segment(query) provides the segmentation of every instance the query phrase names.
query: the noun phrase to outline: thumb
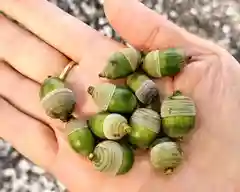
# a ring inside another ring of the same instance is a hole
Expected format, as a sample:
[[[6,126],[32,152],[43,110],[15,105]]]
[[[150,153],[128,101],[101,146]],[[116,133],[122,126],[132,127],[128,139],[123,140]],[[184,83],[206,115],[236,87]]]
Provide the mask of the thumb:
[[[210,53],[216,48],[216,45],[192,34],[168,20],[166,17],[160,15],[154,11],[150,9],[143,4],[137,0],[104,0],[104,8],[106,16],[110,23],[117,33],[130,44],[138,49],[146,51],[150,50],[159,49],[163,49],[171,47],[181,47],[187,49],[192,49],[190,54],[194,55],[201,50],[201,54],[202,52],[209,53],[209,47],[211,47]]]

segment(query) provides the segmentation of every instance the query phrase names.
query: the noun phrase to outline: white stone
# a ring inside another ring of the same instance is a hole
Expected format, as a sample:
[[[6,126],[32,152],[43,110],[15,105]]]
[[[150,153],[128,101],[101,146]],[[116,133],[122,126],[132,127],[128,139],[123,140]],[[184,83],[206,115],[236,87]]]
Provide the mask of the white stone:
[[[18,165],[20,169],[26,171],[30,169],[31,167],[31,166],[28,161],[27,161],[24,159],[22,159],[19,163]]]
[[[33,166],[32,169],[33,172],[39,174],[44,174],[45,172],[46,171],[41,168],[37,166]]]

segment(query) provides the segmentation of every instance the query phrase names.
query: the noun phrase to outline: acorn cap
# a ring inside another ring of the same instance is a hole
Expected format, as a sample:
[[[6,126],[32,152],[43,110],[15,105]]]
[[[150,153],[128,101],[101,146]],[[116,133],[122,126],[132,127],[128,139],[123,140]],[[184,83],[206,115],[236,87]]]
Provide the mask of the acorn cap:
[[[93,86],[89,86],[87,90],[88,94],[92,97],[95,103],[98,107],[100,111],[107,111],[109,104],[115,91],[116,87],[117,86],[111,83],[103,83]]]
[[[192,99],[186,96],[182,95],[180,91],[176,91],[171,97],[165,99],[162,103],[161,110],[162,124],[164,133],[170,137],[174,138],[178,138],[183,137],[190,132],[190,131],[194,126],[195,123],[196,109],[195,105]]]
[[[58,89],[54,89],[56,90],[50,92],[43,97],[41,101],[41,103],[43,107],[46,112],[46,114],[52,118],[57,119],[57,118],[65,122],[66,121],[70,118],[73,111],[76,103],[74,94],[73,93],[70,89],[66,88],[62,88]]]
[[[69,122],[68,121],[65,125],[65,134],[67,135],[68,139],[68,141],[73,150],[82,155],[87,157],[89,154],[93,152],[94,146],[94,138],[90,130],[87,125],[86,121],[81,120],[72,118]]]
[[[132,166],[134,162],[133,152],[125,146],[123,146],[120,144],[114,141],[108,140],[104,141],[103,141],[96,146],[93,153],[89,155],[89,158],[92,162],[96,170],[107,173],[113,175],[118,175],[127,173],[132,167]]]
[[[181,163],[183,159],[182,152],[177,143],[168,141],[166,142],[161,142],[153,147],[150,152],[150,161],[152,166],[156,169],[162,170],[164,172],[169,173],[169,170],[172,170],[171,171],[178,167]]]
[[[127,133],[131,132],[131,128],[132,129],[128,124],[128,123],[127,119],[123,116],[119,114],[115,113],[100,113],[93,115],[89,120],[89,124],[94,134],[99,137],[103,139],[118,140],[119,140],[124,137]]]
[[[127,77],[127,84],[132,91],[133,91],[140,102],[144,104],[149,104],[153,102],[159,95],[158,90],[156,85],[149,77],[144,74],[139,72],[135,72]]]
[[[185,96],[179,91],[175,91],[173,95],[167,98],[162,101],[161,110],[161,117],[163,118],[167,117],[180,116],[195,116],[196,114],[196,107],[194,101],[189,97]]]
[[[145,128],[150,130],[156,133],[159,133],[161,126],[161,119],[159,114],[155,111],[151,109],[145,108],[137,108],[132,115],[130,121],[132,126],[133,125],[139,125],[145,127]]]
[[[162,143],[163,142],[172,142],[172,140],[168,137],[163,137],[155,139],[153,143],[151,144],[150,148],[152,148],[158,144]]]

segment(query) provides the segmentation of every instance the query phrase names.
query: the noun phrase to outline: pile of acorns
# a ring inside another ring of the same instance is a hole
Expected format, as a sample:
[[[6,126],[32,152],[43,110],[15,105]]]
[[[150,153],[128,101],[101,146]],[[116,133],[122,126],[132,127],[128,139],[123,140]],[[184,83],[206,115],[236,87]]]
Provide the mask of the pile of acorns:
[[[90,94],[95,103],[100,110],[86,121],[74,118],[71,114],[74,110],[75,104],[75,98],[73,93],[67,86],[63,78],[57,77],[48,77],[44,82],[40,91],[41,102],[46,112],[50,117],[59,119],[66,123],[65,128],[69,143],[76,152],[89,159],[97,170],[115,175],[125,174],[132,168],[134,161],[134,150],[138,149],[149,150],[149,159],[152,166],[157,169],[165,173],[170,173],[181,164],[183,157],[183,153],[179,144],[179,140],[186,136],[194,126],[195,122],[196,111],[194,102],[189,97],[185,96],[178,90],[174,91],[171,96],[164,98],[160,100],[160,91],[152,79],[161,78],[167,76],[173,77],[180,72],[189,61],[189,57],[185,55],[181,49],[171,48],[164,50],[155,50],[144,54],[132,47],[127,47],[112,54],[103,70],[99,75],[100,78],[115,79],[126,78],[125,85],[116,85],[109,82],[96,85],[90,85],[86,91]]]

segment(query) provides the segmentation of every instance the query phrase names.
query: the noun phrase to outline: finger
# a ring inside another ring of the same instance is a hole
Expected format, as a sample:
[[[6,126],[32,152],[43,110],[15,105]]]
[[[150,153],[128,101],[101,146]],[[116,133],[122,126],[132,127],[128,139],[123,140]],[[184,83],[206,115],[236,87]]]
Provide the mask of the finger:
[[[27,0],[23,2],[14,0],[2,1],[0,5],[0,10],[1,10],[15,19],[41,38],[69,57],[76,61],[80,61],[82,55],[86,52],[90,51],[89,46],[92,46],[92,44],[99,44],[96,41],[103,39],[108,39],[87,25],[80,21],[76,18],[66,13],[57,7],[53,4],[46,1],[41,1]]]
[[[60,73],[68,62],[67,58],[59,52],[54,49],[34,36],[30,33],[24,30],[4,17],[0,16],[0,24],[2,27],[0,31],[0,57],[7,61],[11,66],[22,74],[38,82],[38,83],[42,83],[47,76],[59,75]],[[69,87],[73,90],[76,95],[77,105],[84,103],[84,95],[82,91],[82,82],[79,78],[79,71],[83,70],[87,67],[83,65],[79,70],[75,66],[68,76]],[[22,101],[17,99],[12,98],[18,96],[12,92],[8,92],[10,88],[7,85],[14,81],[14,86],[21,88],[20,94],[26,94],[28,91],[21,92],[24,90],[23,89],[27,89],[27,87],[18,85],[18,78],[10,79],[6,77],[12,77],[7,74],[3,76],[7,78],[2,81],[2,86],[6,88],[7,91],[5,93],[7,97],[10,97],[16,101],[20,102]],[[32,95],[34,95],[34,99],[33,103],[39,103],[39,99],[37,102],[38,91],[36,87],[33,89]],[[35,112],[31,107],[27,108],[23,105],[28,112]],[[38,117],[40,112],[37,106],[35,110]],[[86,85],[89,78],[89,73],[87,77],[84,81]],[[87,66],[91,64],[91,62],[86,62]],[[3,69],[0,73],[6,73]],[[9,83],[4,83],[7,79]],[[23,95],[24,99],[28,99]],[[43,115],[40,117],[45,119]],[[93,49],[94,53],[96,51]],[[96,62],[94,59],[94,63]]]
[[[140,2],[136,0],[104,0],[104,7],[106,15],[109,21],[116,31],[128,42],[132,45],[140,49],[146,50],[161,49],[172,47],[180,47],[196,49],[196,45],[209,49],[209,42],[207,42],[190,33],[176,25],[171,22],[164,17],[151,10],[145,6]],[[201,51],[199,50],[192,50],[192,52]],[[134,19],[128,19],[132,17],[134,14]]]
[[[58,148],[54,134],[49,127],[42,123],[34,119],[23,113],[14,107],[8,102],[0,97],[0,116],[1,122],[0,133],[1,137],[13,145],[18,151],[31,160],[44,168],[47,168],[52,165],[57,154]]]
[[[12,68],[7,64],[2,62],[0,62],[0,93],[3,97],[8,99],[12,104],[22,111],[35,118],[45,123],[50,125],[52,127],[57,127],[61,129],[62,125],[60,121],[54,120],[48,117],[44,111],[40,103],[39,92],[40,88],[39,84],[29,79],[22,75]]]
[[[28,77],[38,82],[41,82],[49,75],[59,74],[68,62],[68,59],[62,54],[44,42],[39,39],[35,36],[28,32],[23,29],[3,16],[0,15],[0,23],[1,27],[0,34],[0,58],[2,58],[12,65],[18,71]]]

